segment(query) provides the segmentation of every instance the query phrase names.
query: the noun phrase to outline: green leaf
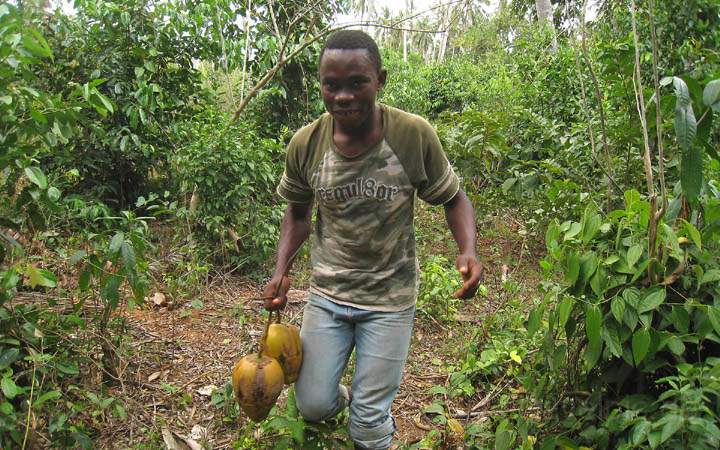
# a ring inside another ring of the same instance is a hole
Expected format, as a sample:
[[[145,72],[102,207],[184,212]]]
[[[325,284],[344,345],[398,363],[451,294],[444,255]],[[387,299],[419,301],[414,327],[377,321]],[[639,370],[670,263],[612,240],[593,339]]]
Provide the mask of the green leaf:
[[[636,244],[628,249],[627,256],[627,260],[629,268],[633,268],[642,255],[644,250],[643,246],[639,244]]]
[[[62,392],[55,390],[54,391],[50,391],[43,394],[38,397],[33,403],[33,408],[37,408],[43,405],[47,401],[56,399],[62,397]]]
[[[537,306],[531,310],[528,316],[528,321],[526,329],[530,338],[538,331],[540,327],[543,310],[542,310],[541,306]]]
[[[47,188],[48,186],[47,178],[41,169],[37,167],[28,167],[23,170],[25,174],[31,182],[43,190]]]
[[[717,111],[717,108],[720,108],[720,79],[716,79],[709,82],[705,87],[703,93],[703,103],[707,106],[712,108]]]
[[[98,91],[96,89],[95,94],[95,96],[100,100],[105,109],[111,113],[111,114],[114,113],[114,109],[111,101],[105,96]]]
[[[26,273],[29,279],[29,283],[32,288],[34,288],[39,285],[44,287],[51,288],[56,287],[57,283],[56,278],[54,274],[44,269],[39,269],[32,265],[29,265]]]
[[[622,297],[616,295],[611,301],[611,311],[614,317],[619,324],[623,323],[622,320],[625,310],[625,302]]]
[[[594,367],[601,355],[602,345],[601,331],[602,315],[597,305],[591,305],[586,308],[586,315],[585,326],[588,339],[588,345],[585,353],[587,368],[590,369]]]
[[[636,366],[640,364],[648,353],[649,348],[651,340],[650,335],[647,329],[642,328],[633,334],[632,341],[632,351],[634,360]]]
[[[683,226],[690,238],[693,242],[698,248],[698,249],[702,250],[702,242],[701,235],[698,229],[694,225],[687,221],[683,219]]]
[[[656,289],[651,292],[642,299],[639,303],[637,309],[638,313],[642,314],[649,311],[654,310],[665,301],[666,293],[664,289]]]
[[[673,335],[668,339],[667,344],[668,348],[676,355],[683,355],[685,351],[685,346],[683,342],[678,337]]]
[[[9,348],[3,351],[0,355],[0,370],[3,370],[8,367],[17,360],[19,359],[20,350],[14,347],[13,348]]]
[[[119,275],[114,274],[109,276],[107,280],[103,286],[100,291],[101,297],[105,300],[110,304],[111,308],[115,309],[119,302],[119,289],[122,279]]]
[[[25,49],[35,56],[42,57],[52,57],[52,52],[43,36],[38,31],[33,28],[26,28],[24,29],[31,34],[24,34],[22,39]]]
[[[580,262],[578,254],[574,252],[572,252],[567,255],[566,264],[566,271],[565,273],[566,279],[570,286],[574,286],[577,281],[580,271]]]
[[[423,412],[429,414],[444,414],[445,412],[443,405],[442,405],[438,403],[433,403],[427,407],[423,409]]]
[[[720,270],[716,269],[712,269],[703,274],[700,284],[700,285],[720,281]]]
[[[134,271],[136,270],[136,261],[134,249],[132,245],[129,241],[123,240],[121,246],[121,250],[123,261],[125,268]]]
[[[13,379],[8,377],[4,377],[0,383],[0,386],[4,395],[9,399],[13,399],[19,394],[23,393],[23,389],[18,387],[15,383]]]
[[[560,328],[564,327],[569,317],[575,302],[573,298],[569,296],[565,296],[558,306],[559,324]]]
[[[124,234],[122,231],[118,231],[114,236],[111,241],[109,246],[109,250],[112,255],[116,254],[120,249],[125,239]]]
[[[720,307],[714,306],[708,306],[708,317],[716,334],[720,337]]]
[[[677,414],[672,414],[664,416],[661,420],[665,422],[661,433],[660,444],[666,441],[679,430],[681,429],[684,423],[684,418]]]
[[[571,239],[578,235],[581,231],[582,227],[581,223],[575,222],[573,222],[570,227],[570,228],[565,234],[563,240],[566,241]]]

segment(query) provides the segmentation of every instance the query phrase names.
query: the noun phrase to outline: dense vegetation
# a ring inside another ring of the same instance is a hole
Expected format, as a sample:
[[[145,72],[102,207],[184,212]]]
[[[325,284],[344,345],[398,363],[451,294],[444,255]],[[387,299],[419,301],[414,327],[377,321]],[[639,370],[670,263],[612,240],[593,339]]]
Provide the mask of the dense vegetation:
[[[294,130],[323,111],[316,80],[318,48],[338,12],[354,11],[377,37],[390,76],[381,101],[430,118],[476,207],[481,233],[490,234],[488,216],[519,217],[522,237],[545,248],[538,266],[543,278],[537,291],[521,296],[511,279],[502,284],[503,300],[513,307],[498,309],[463,349],[459,361],[447,362],[448,383],[432,388],[437,400],[424,411],[437,425],[459,433],[466,446],[481,448],[718,448],[720,444],[720,112],[720,6],[712,0],[599,1],[596,20],[586,21],[583,1],[559,0],[544,18],[538,1],[505,0],[490,14],[473,1],[449,2],[427,12],[376,10],[371,2],[266,2],[112,0],[100,2],[75,1],[71,14],[42,7],[44,2],[11,2],[0,7],[0,448],[50,446],[91,448],[107,416],[125,418],[129,404],[106,389],[122,381],[118,360],[125,348],[125,308],[141,307],[156,285],[181,304],[222,272],[260,281],[269,271],[283,206],[273,194],[283,167],[284,146]],[[423,288],[418,303],[420,314],[450,324],[461,305],[449,299],[457,281],[448,261],[448,256],[422,254]],[[263,427],[278,431],[277,448],[309,446],[291,397]],[[449,410],[448,399],[477,398],[483,392],[502,394],[504,410],[476,423]],[[450,434],[433,430],[411,448],[448,446]],[[219,391],[212,401],[234,420],[238,412]],[[251,431],[241,427],[235,447],[252,448]],[[419,223],[418,240],[432,233],[432,223]],[[93,389],[81,380],[88,373],[99,374]]]

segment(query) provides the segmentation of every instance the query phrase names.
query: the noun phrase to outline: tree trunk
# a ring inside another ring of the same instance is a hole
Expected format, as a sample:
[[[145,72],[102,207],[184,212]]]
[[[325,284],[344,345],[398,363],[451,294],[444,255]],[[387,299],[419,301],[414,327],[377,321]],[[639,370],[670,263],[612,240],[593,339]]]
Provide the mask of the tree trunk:
[[[535,0],[536,8],[538,19],[538,23],[545,24],[550,27],[553,31],[552,42],[552,48],[553,54],[557,49],[557,40],[553,24],[553,16],[551,0]]]
[[[552,23],[552,6],[550,0],[535,0],[536,7],[538,19],[538,23]]]

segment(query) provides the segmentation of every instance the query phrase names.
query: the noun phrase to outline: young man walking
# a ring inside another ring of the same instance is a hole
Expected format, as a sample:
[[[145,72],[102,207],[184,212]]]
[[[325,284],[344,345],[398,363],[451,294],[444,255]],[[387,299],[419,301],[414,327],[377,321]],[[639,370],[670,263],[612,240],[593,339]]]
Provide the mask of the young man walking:
[[[310,235],[313,206],[318,205],[311,252],[312,276],[309,300],[305,308],[301,330],[304,360],[295,388],[299,411],[307,421],[324,421],[350,406],[349,432],[357,448],[386,449],[391,445],[395,425],[389,410],[399,387],[410,342],[418,287],[418,273],[413,222],[415,197],[445,208],[446,220],[460,251],[455,263],[465,284],[454,294],[458,298],[472,298],[484,271],[476,256],[476,233],[473,208],[449,163],[433,127],[423,118],[375,102],[377,94],[387,81],[377,46],[371,37],[361,31],[347,30],[331,34],[321,51],[319,69],[322,97],[328,112],[296,133],[288,146],[285,170],[277,193],[289,202],[281,226],[276,268],[264,291],[266,310],[284,309],[290,282],[285,275],[292,256]],[[351,390],[338,384],[354,347],[357,356]]]

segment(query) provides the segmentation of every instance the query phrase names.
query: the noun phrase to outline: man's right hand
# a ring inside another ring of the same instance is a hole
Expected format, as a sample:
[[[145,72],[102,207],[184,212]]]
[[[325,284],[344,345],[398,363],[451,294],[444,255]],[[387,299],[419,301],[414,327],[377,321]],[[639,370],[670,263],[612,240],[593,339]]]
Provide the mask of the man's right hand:
[[[269,311],[275,311],[284,309],[287,302],[287,293],[289,289],[291,281],[286,275],[281,277],[272,277],[263,290],[264,308]]]

